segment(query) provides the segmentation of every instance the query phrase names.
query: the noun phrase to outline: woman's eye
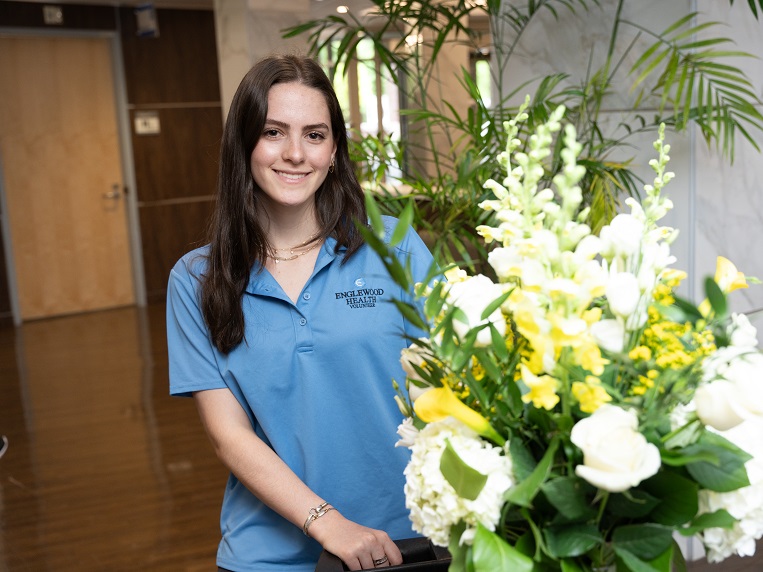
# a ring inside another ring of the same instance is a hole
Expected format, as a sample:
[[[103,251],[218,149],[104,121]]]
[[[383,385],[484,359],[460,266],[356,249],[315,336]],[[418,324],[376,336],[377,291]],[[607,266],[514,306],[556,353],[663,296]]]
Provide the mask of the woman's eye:
[[[265,136],[268,137],[277,137],[279,133],[276,129],[267,129],[264,133]]]
[[[308,138],[315,141],[325,139],[325,137],[322,133],[318,132],[311,132],[308,134]]]

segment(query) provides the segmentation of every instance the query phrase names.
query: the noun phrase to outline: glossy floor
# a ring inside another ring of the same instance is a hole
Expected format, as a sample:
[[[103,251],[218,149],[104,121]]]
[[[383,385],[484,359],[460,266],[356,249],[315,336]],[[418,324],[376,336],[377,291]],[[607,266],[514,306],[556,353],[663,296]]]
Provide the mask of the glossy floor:
[[[0,435],[7,435],[10,446],[0,462],[0,572],[178,572],[215,571],[214,555],[218,538],[218,513],[226,473],[211,451],[191,400],[168,397],[163,305],[153,305],[145,309],[127,308],[48,320],[30,322],[19,328],[0,327]],[[763,546],[760,542],[757,558],[733,559],[711,566],[701,560],[690,564],[691,572],[750,572],[763,570]]]

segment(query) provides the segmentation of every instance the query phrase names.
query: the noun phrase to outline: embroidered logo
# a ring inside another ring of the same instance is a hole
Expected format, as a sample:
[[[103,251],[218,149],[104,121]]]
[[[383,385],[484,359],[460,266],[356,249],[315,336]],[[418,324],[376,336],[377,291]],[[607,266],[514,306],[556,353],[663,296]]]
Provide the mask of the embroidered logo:
[[[360,289],[341,292],[335,292],[336,300],[344,300],[345,304],[351,308],[355,309],[375,307],[380,298],[384,295],[384,289],[364,288],[358,288]]]

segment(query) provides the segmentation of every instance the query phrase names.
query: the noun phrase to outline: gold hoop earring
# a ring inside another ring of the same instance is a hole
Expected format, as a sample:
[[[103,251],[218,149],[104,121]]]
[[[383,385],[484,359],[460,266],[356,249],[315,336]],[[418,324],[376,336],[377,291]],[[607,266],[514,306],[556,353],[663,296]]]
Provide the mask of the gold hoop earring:
[[[330,173],[333,173],[335,169],[335,162],[333,157],[332,157],[330,165],[328,169],[329,174]]]

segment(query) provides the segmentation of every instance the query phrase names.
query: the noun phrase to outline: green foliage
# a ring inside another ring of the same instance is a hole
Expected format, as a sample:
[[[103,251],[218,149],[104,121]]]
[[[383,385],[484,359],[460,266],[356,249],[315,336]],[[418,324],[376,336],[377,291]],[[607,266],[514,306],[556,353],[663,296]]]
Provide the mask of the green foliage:
[[[716,21],[696,25],[696,14],[687,14],[661,31],[649,30],[623,16],[625,0],[606,8],[596,0],[533,0],[522,3],[504,0],[438,2],[398,0],[372,0],[371,16],[361,17],[351,12],[310,21],[285,31],[285,38],[306,35],[311,53],[331,52],[335,70],[348,70],[358,51],[361,40],[372,42],[379,63],[395,81],[403,101],[401,112],[408,126],[403,142],[395,142],[385,133],[354,137],[351,150],[362,180],[379,194],[381,211],[396,216],[411,203],[413,225],[426,239],[440,264],[455,262],[474,272],[492,273],[485,263],[486,246],[473,231],[490,217],[477,205],[488,196],[482,184],[502,172],[496,158],[503,149],[503,123],[517,111],[514,102],[528,92],[532,94],[524,134],[532,133],[558,105],[563,104],[584,148],[578,163],[586,168],[581,209],[588,209],[588,222],[595,233],[615,215],[623,197],[639,195],[640,182],[629,157],[635,136],[656,131],[662,122],[681,132],[694,123],[706,141],[732,160],[737,133],[758,149],[757,136],[763,127],[758,97],[744,73],[730,62],[751,55],[734,49],[732,39],[716,34],[721,27]],[[591,65],[582,78],[556,72],[513,86],[505,78],[522,40],[539,18],[550,15],[561,29],[573,18],[586,18],[588,12],[612,10],[612,23],[607,44],[595,47],[590,56]],[[490,107],[465,64],[455,71],[462,93],[445,92],[440,74],[442,56],[456,46],[474,52],[491,44],[491,74],[495,90]],[[624,111],[615,128],[604,125],[604,101],[622,79],[625,58],[635,62],[627,73],[636,97],[634,108]],[[542,184],[547,184],[562,167],[558,144]],[[393,164],[404,169],[400,182],[385,183]],[[489,21],[489,36],[470,25],[472,17]],[[650,118],[638,108],[645,101],[656,102],[657,112]],[[746,1],[756,19],[763,0]],[[454,102],[467,99],[473,103],[464,110]]]
[[[468,500],[475,500],[483,488],[488,478],[464,462],[449,442],[447,442],[445,449],[441,458],[440,469],[445,478],[459,495],[459,496]]]

